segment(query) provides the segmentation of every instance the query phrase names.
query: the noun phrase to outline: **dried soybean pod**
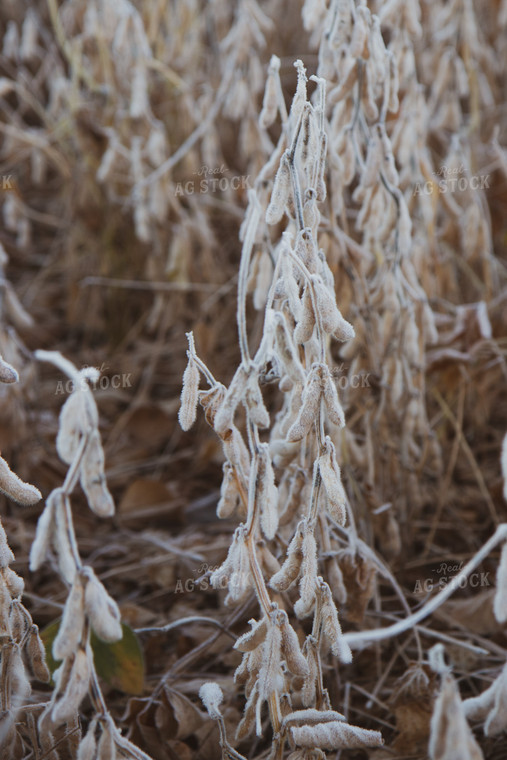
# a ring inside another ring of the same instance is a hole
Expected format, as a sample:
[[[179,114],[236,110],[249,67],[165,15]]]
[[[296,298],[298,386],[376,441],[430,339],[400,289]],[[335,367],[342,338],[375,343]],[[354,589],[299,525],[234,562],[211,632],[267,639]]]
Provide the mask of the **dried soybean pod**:
[[[234,648],[243,653],[252,651],[264,642],[267,634],[267,620],[264,616],[260,621],[250,620],[251,630],[239,637],[234,644]]]
[[[281,645],[282,655],[286,662],[289,671],[295,675],[305,677],[309,674],[309,668],[305,658],[302,653],[297,635],[292,626],[290,625],[286,611],[280,611],[279,616],[279,622],[281,629]]]
[[[279,571],[270,579],[269,586],[279,592],[286,591],[295,583],[300,574],[303,557],[303,553],[302,549],[304,533],[304,521],[301,521],[298,525],[295,533],[288,547],[285,561]]]
[[[301,405],[298,417],[289,430],[287,434],[287,440],[290,442],[295,442],[300,440],[310,432],[310,430],[317,420],[319,407],[322,395],[323,387],[322,378],[320,372],[321,365],[315,363],[312,367],[306,381],[302,396]]]
[[[273,225],[277,223],[282,219],[286,205],[289,199],[291,184],[289,161],[287,150],[282,156],[278,170],[275,177],[270,203],[266,212],[266,224]]]
[[[341,525],[345,525],[346,519],[346,505],[347,501],[346,496],[341,480],[341,475],[339,466],[337,462],[335,448],[329,436],[325,437],[324,450],[321,454],[318,460],[319,469],[327,498],[327,508],[330,515],[335,520]]]
[[[266,129],[273,124],[276,118],[278,109],[278,94],[280,86],[279,79],[280,60],[276,55],[272,55],[268,69],[268,74],[265,89],[262,109],[259,118],[259,123],[262,128]]]
[[[186,432],[190,429],[195,421],[198,401],[198,397],[200,374],[196,363],[192,355],[190,355],[187,366],[183,375],[183,381],[181,394],[180,407],[178,417],[181,428]]]
[[[298,345],[308,342],[312,336],[315,324],[315,315],[313,303],[309,286],[305,285],[303,295],[301,317],[294,331],[294,339]]]

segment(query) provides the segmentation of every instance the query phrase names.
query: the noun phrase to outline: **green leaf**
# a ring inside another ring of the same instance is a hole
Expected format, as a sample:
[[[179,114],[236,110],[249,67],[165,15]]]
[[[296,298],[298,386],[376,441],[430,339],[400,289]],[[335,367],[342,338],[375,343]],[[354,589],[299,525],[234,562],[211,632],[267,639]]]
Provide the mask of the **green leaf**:
[[[137,635],[129,625],[122,623],[123,636],[121,640],[111,643],[101,640],[92,630],[90,640],[91,647],[94,655],[94,661],[97,674],[113,687],[130,695],[138,695],[142,694],[144,683],[144,663],[142,651]],[[61,618],[50,624],[40,632],[45,646],[47,664],[52,674],[59,667],[59,662],[54,659],[52,653],[53,642],[57,635],[61,622]]]

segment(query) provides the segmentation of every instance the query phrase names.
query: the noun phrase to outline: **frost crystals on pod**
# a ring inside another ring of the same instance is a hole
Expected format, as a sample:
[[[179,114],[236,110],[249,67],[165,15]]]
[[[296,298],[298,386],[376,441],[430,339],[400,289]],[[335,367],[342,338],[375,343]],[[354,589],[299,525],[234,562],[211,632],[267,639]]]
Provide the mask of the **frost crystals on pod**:
[[[291,182],[289,160],[287,150],[282,156],[275,178],[272,191],[271,200],[266,212],[266,223],[269,225],[277,224],[282,218],[291,192]]]
[[[346,519],[346,510],[347,498],[341,480],[341,475],[340,468],[337,462],[335,448],[329,436],[325,437],[324,448],[318,460],[318,465],[327,498],[327,508],[330,515],[337,522],[341,525],[345,525]]]
[[[199,382],[200,376],[198,367],[192,355],[190,355],[183,377],[180,405],[178,417],[181,428],[185,431],[189,430],[195,422],[198,400]]]

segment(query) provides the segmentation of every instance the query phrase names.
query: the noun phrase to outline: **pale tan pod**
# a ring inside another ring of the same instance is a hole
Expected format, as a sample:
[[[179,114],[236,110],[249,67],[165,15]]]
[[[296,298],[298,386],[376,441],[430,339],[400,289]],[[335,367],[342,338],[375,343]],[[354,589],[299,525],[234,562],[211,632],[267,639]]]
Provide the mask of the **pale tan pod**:
[[[391,51],[388,51],[389,59],[389,75],[390,79],[389,90],[389,94],[388,111],[391,113],[397,113],[399,109],[399,99],[398,95],[399,87],[399,76],[397,63]]]
[[[305,192],[304,196],[303,213],[303,221],[305,226],[316,232],[317,229],[320,223],[320,211],[319,213],[316,197],[316,191],[312,188],[308,188]]]
[[[257,683],[253,690],[251,691],[244,709],[243,717],[237,728],[235,737],[237,742],[239,741],[248,735],[251,731],[256,720],[257,708],[259,700],[259,693]]]
[[[278,492],[275,482],[274,472],[271,462],[269,451],[269,444],[262,442],[259,446],[256,493],[256,503],[260,505],[261,515],[260,521],[262,530],[267,539],[270,540],[275,537],[278,526]]]
[[[287,440],[290,442],[295,442],[300,440],[309,433],[317,418],[322,395],[322,379],[319,371],[320,365],[314,364],[307,378],[303,392],[300,409],[298,417],[289,430],[287,434]]]
[[[200,374],[196,363],[192,356],[190,356],[185,370],[183,376],[182,388],[180,402],[180,407],[178,415],[178,419],[181,427],[184,431],[188,431],[192,426],[195,421],[198,401],[198,397]]]
[[[363,188],[368,188],[374,185],[378,180],[378,175],[382,162],[382,147],[378,130],[374,128],[370,133],[367,150],[367,153],[364,168],[361,177],[360,183]]]
[[[303,557],[304,520],[298,524],[294,535],[288,547],[286,559],[278,572],[269,580],[269,586],[275,590],[280,592],[288,590],[297,580],[300,574]]]
[[[59,421],[59,427],[56,440],[56,449],[61,460],[67,464],[71,464],[78,449],[81,438],[88,428],[87,412],[95,407],[93,403],[87,406],[85,393],[89,392],[83,387],[75,388],[64,404],[60,412]],[[89,421],[93,427],[98,425],[98,415]],[[85,383],[84,378],[81,382]]]
[[[329,106],[333,106],[345,97],[350,91],[356,82],[357,81],[358,67],[357,62],[355,58],[350,58],[341,81],[339,85],[331,90],[328,95],[327,100]]]
[[[298,322],[294,332],[294,339],[297,344],[303,344],[310,340],[315,326],[315,314],[310,290],[307,284],[304,289],[302,301],[302,310],[300,319]]]
[[[103,724],[101,737],[100,737],[97,749],[97,760],[115,760],[117,756],[113,730],[112,721],[108,720],[105,726]]]
[[[328,139],[326,132],[321,132],[320,137],[319,154],[319,158],[317,171],[316,194],[316,199],[318,203],[323,202],[327,196],[327,188],[325,180],[326,159]]]
[[[268,626],[266,617],[264,617],[260,620],[256,622],[253,618],[249,622],[252,629],[239,637],[234,644],[234,648],[243,653],[252,651],[263,643],[267,634]]]
[[[11,595],[14,599],[22,594],[24,590],[24,580],[18,575],[9,567],[3,567],[3,577],[6,585]],[[2,554],[0,549],[0,559]]]
[[[341,660],[344,664],[348,664],[352,662],[352,653],[343,636],[335,604],[329,587],[327,583],[322,583],[321,587],[324,598],[322,606],[322,629],[331,646],[331,652]]]
[[[49,682],[51,675],[46,662],[46,654],[44,645],[40,637],[38,627],[34,624],[32,624],[26,645],[26,650],[29,662],[33,673],[36,679],[45,683]]]
[[[280,86],[279,81],[280,60],[276,55],[272,55],[268,70],[268,75],[266,83],[262,109],[259,118],[259,123],[262,128],[266,129],[273,124],[276,118],[278,109],[278,91]]]
[[[339,400],[337,389],[328,367],[323,364],[323,395],[329,419],[337,426],[343,428],[345,425],[345,417],[343,409]]]
[[[370,10],[366,7],[360,6],[356,8],[353,31],[348,53],[355,58],[362,57],[366,58],[365,52],[364,48],[367,40],[368,32],[371,21]]]
[[[77,756],[77,760],[96,760],[96,751],[97,747],[96,743],[95,734],[97,723],[97,718],[94,718],[90,723],[86,734],[80,743]]]
[[[318,587],[317,576],[317,545],[312,531],[306,525],[302,545],[303,560],[301,566],[300,593],[300,597],[294,606],[294,610],[298,618],[306,617],[310,614],[315,603],[316,592]]]
[[[339,466],[337,462],[335,448],[329,436],[325,437],[324,450],[319,457],[318,461],[318,465],[327,498],[327,508],[331,517],[341,525],[345,525],[347,513],[346,509],[347,499],[341,480],[341,475]]]
[[[80,647],[76,651],[64,693],[57,701],[52,711],[51,716],[54,723],[57,726],[73,718],[88,690],[90,675],[90,660],[93,656],[91,650],[86,651]]]
[[[244,394],[248,378],[248,374],[241,364],[237,370],[219,406],[214,418],[213,426],[217,434],[221,437],[229,433],[233,426],[233,422],[236,409]]]
[[[0,518],[0,568],[7,568],[15,559],[14,555],[8,544],[7,537]]]
[[[302,701],[304,706],[308,707],[315,704],[316,696],[316,685],[319,674],[319,656],[316,639],[310,634],[306,639],[304,645],[303,650],[308,666],[308,674],[304,682],[302,690]]]
[[[283,688],[283,678],[281,668],[281,655],[282,635],[280,627],[276,621],[277,613],[272,613],[272,618],[268,626],[267,634],[262,646],[262,650],[263,658],[258,677],[259,696],[261,700],[268,700],[274,692]]]
[[[270,428],[270,418],[264,403],[261,391],[259,386],[257,372],[253,369],[249,375],[245,390],[244,402],[251,420],[257,426],[262,429]]]
[[[30,506],[37,503],[43,496],[36,487],[24,482],[10,469],[8,465],[2,457],[0,457],[0,491],[19,504],[25,506]]]
[[[90,436],[83,454],[80,471],[80,483],[86,495],[89,505],[93,512],[102,517],[111,517],[115,511],[115,505],[106,483],[104,470],[105,462],[104,454],[98,430],[93,430]]]
[[[286,151],[282,156],[278,170],[275,177],[270,203],[266,212],[266,224],[273,225],[277,223],[282,219],[286,205],[289,199],[291,183],[288,153]]]
[[[217,505],[217,516],[221,519],[229,518],[233,513],[238,505],[239,493],[236,478],[234,473],[234,469],[229,462],[225,462],[223,466],[223,475],[219,501]]]
[[[68,497],[63,490],[60,488],[52,491],[48,498],[54,505],[54,510],[55,530],[52,536],[52,543],[58,558],[58,564],[60,572],[69,585],[73,584],[76,573],[76,561],[70,541],[69,531],[67,525],[67,511],[70,507],[68,501]]]
[[[309,675],[309,668],[305,658],[301,651],[298,636],[289,622],[286,611],[279,611],[279,623],[281,630],[281,652],[284,659],[290,672],[295,675],[305,677]]]
[[[110,596],[91,568],[86,567],[84,570],[88,579],[85,587],[84,598],[85,611],[92,627],[99,638],[108,642],[112,642],[120,640],[123,635],[120,612],[117,604]]]
[[[56,660],[63,660],[75,653],[81,639],[85,622],[84,591],[83,577],[77,573],[65,605],[61,623],[56,637],[53,642],[52,650],[53,656]]]
[[[290,736],[297,746],[312,749],[316,747],[326,750],[331,750],[373,747],[379,747],[384,743],[380,732],[355,726],[342,721],[332,721],[325,723],[317,723],[312,725],[296,726],[290,728]]]

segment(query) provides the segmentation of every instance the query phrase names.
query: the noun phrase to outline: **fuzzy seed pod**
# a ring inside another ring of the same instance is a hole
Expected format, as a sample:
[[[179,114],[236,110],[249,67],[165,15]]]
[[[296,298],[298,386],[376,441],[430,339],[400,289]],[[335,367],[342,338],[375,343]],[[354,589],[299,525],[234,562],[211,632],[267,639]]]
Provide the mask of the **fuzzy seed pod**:
[[[262,644],[266,637],[268,627],[266,617],[263,617],[260,621],[250,620],[251,630],[247,632],[237,639],[234,645],[234,648],[241,652],[248,652],[252,651]]]
[[[341,475],[340,468],[337,462],[335,448],[329,436],[326,436],[323,452],[318,459],[318,465],[327,498],[327,508],[331,517],[342,526],[346,524],[346,508],[347,498],[341,480]]]
[[[198,397],[200,374],[196,363],[192,356],[190,356],[187,366],[183,375],[183,381],[178,419],[181,427],[184,431],[188,431],[195,422],[198,401]]]
[[[116,760],[117,755],[114,737],[114,727],[111,720],[109,720],[103,728],[97,749],[97,760]]]
[[[262,109],[259,118],[259,123],[262,128],[266,129],[273,124],[276,118],[278,109],[278,92],[280,87],[279,80],[280,59],[276,55],[272,55],[268,70],[268,75],[266,83]]]
[[[97,748],[95,734],[98,720],[95,717],[90,723],[85,737],[81,740],[76,760],[96,760],[96,750]]]
[[[356,59],[351,57],[349,60],[341,82],[337,87],[330,91],[327,100],[329,106],[333,106],[345,97],[350,91],[356,82],[357,78],[358,68]]]
[[[123,636],[123,632],[120,620],[120,611],[115,601],[111,598],[103,585],[97,578],[92,569],[87,567],[83,572],[87,578],[87,582],[85,587],[84,600],[85,610],[91,625],[98,637],[107,642],[112,642],[120,640]]]
[[[295,442],[303,439],[310,431],[318,417],[319,407],[322,395],[322,384],[321,369],[322,365],[315,363],[312,367],[308,376],[306,382],[303,392],[300,410],[297,419],[288,431],[287,438],[288,442]]]
[[[312,336],[315,324],[315,315],[313,303],[310,290],[308,285],[305,285],[302,301],[302,306],[300,319],[294,332],[294,339],[297,344],[302,344],[308,342]]]
[[[81,639],[85,622],[85,609],[84,605],[85,593],[83,579],[82,575],[77,573],[75,579],[65,605],[62,619],[57,636],[54,640],[52,649],[53,657],[57,660],[63,660],[75,653]]]
[[[249,414],[251,421],[261,429],[269,428],[270,424],[270,418],[264,403],[261,391],[259,385],[256,370],[251,370],[246,386],[244,402]]]
[[[271,578],[269,583],[270,587],[279,592],[286,591],[295,583],[300,574],[303,557],[303,542],[305,530],[305,524],[303,520],[298,525],[295,533],[288,547],[285,561],[279,571]]]
[[[275,177],[270,203],[266,212],[266,224],[271,225],[277,224],[281,220],[291,192],[291,181],[288,155],[286,151],[282,156],[278,170]]]
[[[55,530],[52,536],[52,540],[53,546],[57,554],[59,569],[64,578],[69,584],[73,584],[74,578],[76,574],[76,562],[70,540],[68,526],[68,515],[70,511],[70,506],[68,502],[68,497],[60,487],[59,489],[54,489],[48,497],[47,504],[51,502],[54,511],[55,523]]]
[[[243,717],[238,726],[236,732],[236,740],[239,741],[247,736],[250,732],[256,720],[256,716],[260,710],[260,701],[257,683],[250,694],[244,709]]]
[[[311,273],[316,273],[319,262],[317,254],[317,247],[310,228],[306,227],[299,231],[296,239],[295,250],[295,254],[299,257],[310,272]]]
[[[353,31],[349,49],[349,53],[352,57],[357,58],[362,57],[366,58],[368,56],[363,54],[368,35],[368,32],[371,21],[371,15],[369,9],[363,6],[356,7]]]
[[[66,464],[71,465],[79,447],[82,436],[89,430],[98,428],[98,412],[90,391],[84,378],[79,378],[79,385],[71,394],[61,409],[59,421],[59,428],[56,441],[56,446],[59,457]]]
[[[323,364],[323,395],[329,419],[336,425],[342,429],[345,425],[345,418],[343,410],[339,400],[336,386],[332,378],[328,367]]]
[[[41,493],[36,487],[22,481],[15,473],[11,471],[8,465],[2,457],[0,457],[0,491],[14,501],[23,506],[30,506],[37,503],[42,497]]]
[[[46,654],[44,645],[39,635],[38,627],[33,623],[27,640],[26,649],[27,655],[33,673],[36,679],[45,683],[49,682],[51,675],[46,663]]]
[[[274,539],[278,526],[278,490],[275,484],[274,473],[269,452],[269,445],[266,443],[260,443],[259,448],[256,493],[255,498],[261,509],[261,526],[264,534],[268,540]]]
[[[318,161],[319,153],[318,128],[316,122],[314,108],[309,104],[305,104],[303,111],[300,136],[298,146],[300,146],[300,161],[309,183],[312,183],[315,167]]]
[[[136,119],[146,116],[150,113],[150,109],[148,91],[148,85],[145,65],[139,61],[134,67],[134,71],[132,79],[130,107],[130,114],[131,118]]]
[[[7,537],[0,518],[0,568],[3,569],[8,567],[15,559],[14,555],[8,544]]]
[[[72,720],[88,690],[90,675],[90,663],[93,657],[91,650],[86,651],[79,646],[75,655],[65,687],[65,691],[56,703],[52,711],[51,716],[53,722],[57,727],[67,721]],[[59,690],[63,684],[58,683]]]
[[[322,630],[324,635],[331,645],[331,652],[341,660],[344,664],[348,664],[352,662],[352,653],[343,636],[335,604],[329,587],[327,583],[321,581],[321,592],[323,595],[323,599],[321,615],[322,615]]]
[[[281,659],[282,634],[280,628],[276,621],[277,612],[275,612],[270,622],[265,640],[263,644],[263,660],[258,679],[259,696],[262,701],[268,700],[271,695],[276,691],[281,691],[283,688],[283,677],[281,669]]]
[[[308,674],[305,679],[302,690],[302,702],[306,707],[315,704],[316,696],[316,684],[319,677],[319,655],[317,641],[312,635],[306,637],[303,649],[308,667]]]
[[[91,433],[83,455],[80,471],[80,483],[87,497],[88,503],[93,512],[102,517],[111,517],[115,511],[115,506],[111,495],[107,487],[104,471],[105,460],[99,432],[96,428]]]
[[[225,385],[218,383],[209,390],[199,392],[199,401],[204,410],[207,423],[214,429],[215,419],[226,393]]]
[[[292,626],[290,625],[286,611],[280,611],[279,616],[279,623],[281,630],[281,647],[282,655],[290,672],[297,676],[306,677],[309,673],[309,669],[306,660],[301,651],[297,635]]]
[[[334,710],[320,710],[313,708],[296,710],[284,716],[283,725],[287,726],[300,723],[311,725],[318,723],[322,723],[334,721],[344,721],[346,720],[344,715]]]
[[[17,597],[21,596],[24,590],[24,580],[19,576],[10,568],[7,567],[3,569],[3,575],[6,586],[13,599]]]
[[[208,682],[200,686],[199,695],[209,715],[212,719],[217,720],[222,716],[219,708],[223,700],[223,693],[219,685],[214,682]]]
[[[211,585],[215,588],[222,588],[225,579],[228,586],[228,594],[225,601],[226,605],[240,601],[250,592],[252,583],[250,568],[250,561],[245,539],[245,528],[241,524],[236,530],[226,559],[222,565],[210,575],[210,579]]]
[[[248,379],[247,373],[242,364],[237,370],[226,392],[222,402],[219,407],[214,420],[214,428],[216,433],[222,438],[229,435],[233,425],[234,417],[237,407],[244,395]]]
[[[326,750],[331,750],[373,747],[379,747],[384,743],[380,732],[361,728],[341,721],[333,721],[326,723],[320,723],[290,728],[290,734],[292,739],[297,746],[312,749],[316,747]]]
[[[312,531],[306,525],[302,545],[303,560],[301,567],[300,594],[300,598],[295,605],[294,610],[298,618],[303,618],[310,614],[313,608],[315,601],[316,591],[318,587],[317,583],[317,545]]]
[[[316,193],[316,200],[320,203],[326,200],[327,194],[327,188],[325,180],[326,155],[327,153],[327,135],[325,132],[321,132],[319,139],[319,156],[317,170]]]
[[[220,499],[217,505],[217,516],[221,519],[229,518],[235,510],[238,504],[239,495],[236,478],[234,473],[234,469],[229,462],[225,462],[223,466],[223,475],[220,494]]]

